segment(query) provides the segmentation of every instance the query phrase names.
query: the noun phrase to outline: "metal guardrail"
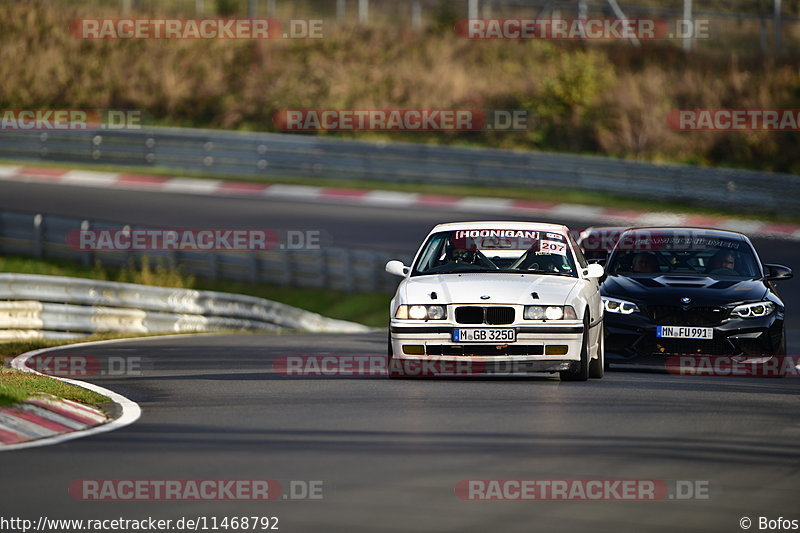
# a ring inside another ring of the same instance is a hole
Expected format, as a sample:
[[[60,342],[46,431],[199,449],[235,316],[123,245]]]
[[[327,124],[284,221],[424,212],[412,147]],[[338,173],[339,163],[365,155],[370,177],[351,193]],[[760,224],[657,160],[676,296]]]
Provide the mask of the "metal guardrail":
[[[56,131],[41,132],[17,131],[0,131],[0,157],[6,158],[155,168],[251,179],[308,177],[339,179],[366,179],[375,181],[561,189],[602,192],[649,201],[665,201],[731,208],[752,213],[799,211],[800,207],[800,177],[786,174],[684,165],[664,165],[595,156],[401,143],[368,142],[311,135],[241,132],[170,128],[147,128],[140,130]]]
[[[299,330],[317,332],[361,332],[369,330],[366,326],[350,322],[332,319],[280,303],[245,295],[151,286],[55,276],[12,274],[0,274],[0,341],[38,337],[51,338],[71,338],[99,332],[153,333],[174,332],[202,332],[226,330]]]
[[[409,264],[413,258],[410,254],[334,247],[323,247],[319,249],[301,250],[276,249],[265,251],[147,251],[146,255],[153,265],[174,265],[184,273],[210,279],[220,279],[306,288],[332,289],[349,292],[393,292],[399,282],[398,278],[385,272],[383,267],[387,261],[397,258]],[[129,251],[85,251],[70,247],[67,243],[68,233],[82,229],[104,230],[137,229],[153,229],[140,226],[130,226],[72,218],[5,211],[0,211],[0,254],[72,260],[89,267],[95,264],[123,267],[141,264],[145,253]]]

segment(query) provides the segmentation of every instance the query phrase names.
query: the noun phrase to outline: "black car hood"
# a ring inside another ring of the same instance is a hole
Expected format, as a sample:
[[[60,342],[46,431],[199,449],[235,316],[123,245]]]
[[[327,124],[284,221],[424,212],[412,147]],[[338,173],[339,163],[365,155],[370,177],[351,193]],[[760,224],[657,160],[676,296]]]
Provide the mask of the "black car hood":
[[[601,286],[601,295],[606,296],[637,301],[645,301],[650,304],[671,305],[681,305],[681,298],[690,298],[692,306],[721,306],[734,303],[760,301],[765,297],[768,289],[761,280],[746,280],[742,281],[701,276],[658,275],[654,276],[642,275],[628,276],[614,275],[608,277]]]

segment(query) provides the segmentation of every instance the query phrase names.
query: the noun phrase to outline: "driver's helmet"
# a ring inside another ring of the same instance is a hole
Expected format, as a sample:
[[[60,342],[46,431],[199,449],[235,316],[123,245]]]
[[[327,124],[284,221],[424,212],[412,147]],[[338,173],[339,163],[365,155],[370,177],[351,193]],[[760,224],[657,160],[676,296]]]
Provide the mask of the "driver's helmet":
[[[445,256],[448,262],[463,263],[472,263],[475,259],[475,255],[474,251],[461,248],[451,243],[447,245]]]

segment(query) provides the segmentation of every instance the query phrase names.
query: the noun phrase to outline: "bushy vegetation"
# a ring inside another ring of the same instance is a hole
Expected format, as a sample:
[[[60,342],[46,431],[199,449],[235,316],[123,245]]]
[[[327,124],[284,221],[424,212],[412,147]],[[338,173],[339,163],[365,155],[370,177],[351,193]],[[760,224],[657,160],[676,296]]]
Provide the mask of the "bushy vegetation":
[[[449,25],[452,14],[441,12],[424,32],[380,23],[366,28],[330,25],[323,39],[259,41],[157,41],[83,41],[70,36],[67,21],[80,16],[119,16],[101,3],[87,14],[85,5],[38,0],[0,3],[0,80],[0,108],[120,108],[141,110],[158,124],[271,131],[274,111],[286,108],[439,108],[528,109],[538,118],[529,132],[385,134],[385,138],[423,142],[476,144],[501,147],[595,153],[637,159],[721,165],[800,173],[800,135],[786,132],[676,132],[667,127],[668,110],[679,108],[800,108],[800,60],[790,53],[778,59],[762,57],[756,51],[739,54],[711,47],[687,55],[674,45],[648,42],[638,49],[626,43],[591,44],[532,41],[469,41],[456,37]]]

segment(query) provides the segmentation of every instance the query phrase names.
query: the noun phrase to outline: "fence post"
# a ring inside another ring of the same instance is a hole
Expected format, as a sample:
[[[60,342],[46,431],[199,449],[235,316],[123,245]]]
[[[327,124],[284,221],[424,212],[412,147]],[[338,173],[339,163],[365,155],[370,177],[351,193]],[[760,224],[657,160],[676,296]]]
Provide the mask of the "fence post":
[[[276,0],[268,0],[267,3],[267,16],[270,18],[275,18],[277,9],[276,6]]]
[[[368,0],[359,0],[358,7],[358,22],[361,24],[368,24],[368,11],[369,9],[368,4]]]
[[[577,14],[577,18],[584,20],[588,18],[588,11],[587,0],[579,0],[578,3]]]
[[[257,13],[257,8],[258,0],[248,0],[248,17],[251,18],[255,18]]]
[[[203,15],[205,11],[205,7],[204,0],[195,0],[195,12],[196,16],[201,16]]]
[[[468,19],[478,19],[478,0],[468,0]]]
[[[336,4],[336,8],[337,20],[340,24],[345,22],[346,5],[346,0],[337,0]]]
[[[683,7],[683,12],[684,26],[689,21],[693,21],[692,11],[693,9],[692,4],[692,0],[684,0]],[[683,49],[687,52],[692,50],[693,44],[693,36],[690,34],[683,37]],[[692,33],[694,29],[692,24]]]
[[[34,249],[34,256],[41,259],[43,256],[44,222],[42,214],[36,214],[33,219],[33,227]]]
[[[422,25],[422,20],[421,7],[420,0],[412,0],[411,11],[411,24],[413,29],[417,30],[421,29]]]
[[[781,0],[774,0],[773,7],[773,16],[774,38],[774,50],[776,54],[780,53],[781,47]]]

